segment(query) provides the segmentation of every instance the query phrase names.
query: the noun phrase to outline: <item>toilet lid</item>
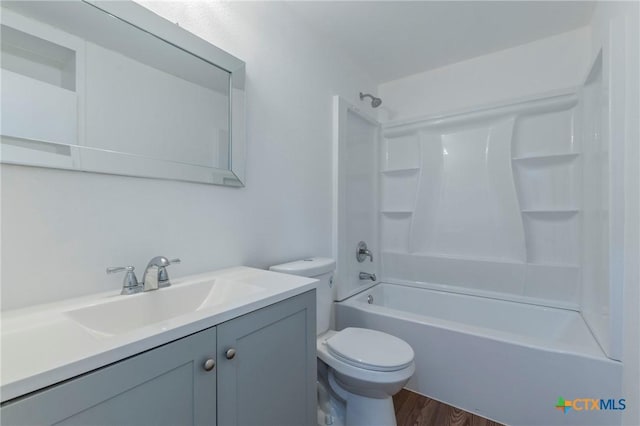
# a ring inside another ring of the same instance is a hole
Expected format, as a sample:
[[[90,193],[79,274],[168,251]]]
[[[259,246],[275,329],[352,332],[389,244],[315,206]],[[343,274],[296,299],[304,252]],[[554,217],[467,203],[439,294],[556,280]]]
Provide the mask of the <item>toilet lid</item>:
[[[414,358],[414,352],[410,345],[403,340],[389,334],[374,330],[359,328],[346,328],[327,339],[326,344],[330,353],[336,357],[349,364],[365,369],[377,371],[393,371],[402,369],[411,364]]]

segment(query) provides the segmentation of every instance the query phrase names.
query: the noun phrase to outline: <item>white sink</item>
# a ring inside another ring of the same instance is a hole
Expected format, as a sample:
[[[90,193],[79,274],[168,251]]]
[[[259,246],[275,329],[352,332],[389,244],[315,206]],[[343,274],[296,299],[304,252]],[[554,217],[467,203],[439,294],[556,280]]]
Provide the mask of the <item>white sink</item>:
[[[76,323],[96,333],[106,336],[111,336],[124,333],[210,307],[227,303],[264,291],[264,288],[234,280],[220,279],[211,279],[206,281],[182,284],[147,292],[130,295],[113,297],[105,301],[78,309],[67,311],[65,314]]]
[[[3,402],[85,373],[170,342],[315,288],[316,280],[246,267],[235,267],[176,279],[170,287],[131,295],[120,295],[118,290],[0,313],[0,396]]]

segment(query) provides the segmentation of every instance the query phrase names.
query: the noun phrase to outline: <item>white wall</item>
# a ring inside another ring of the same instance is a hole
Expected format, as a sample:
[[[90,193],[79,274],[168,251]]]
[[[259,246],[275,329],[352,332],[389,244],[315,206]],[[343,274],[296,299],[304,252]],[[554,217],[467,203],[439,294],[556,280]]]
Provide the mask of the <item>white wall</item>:
[[[380,115],[381,121],[400,120],[434,114],[461,110],[475,106],[510,100],[514,98],[529,96],[582,84],[589,64],[590,29],[584,27],[576,30],[439,68],[381,84],[379,88],[379,95],[383,100]]]
[[[616,280],[612,296],[622,300],[622,329],[623,394],[627,401],[627,408],[623,414],[623,424],[634,425],[640,424],[640,323],[640,212],[640,168],[639,125],[640,109],[639,105],[640,87],[640,41],[639,18],[640,8],[637,2],[599,2],[596,7],[592,21],[592,56],[596,55],[601,46],[611,42],[611,37],[620,36],[620,27],[624,27],[623,31],[625,42],[621,43],[616,38],[611,46],[612,54],[621,55],[624,66],[614,77],[617,81],[616,87],[623,87],[625,92],[614,94],[614,103],[610,104],[612,111],[609,117],[612,123],[623,123],[612,128],[612,147],[616,147],[624,160],[611,165],[620,172],[618,185],[611,188],[613,192],[620,191],[621,200],[612,199],[614,208],[619,201],[619,211],[612,212],[617,220],[612,229],[614,246],[612,252],[612,278]]]
[[[121,287],[121,277],[104,275],[104,267],[134,264],[140,274],[149,258],[156,255],[182,258],[182,264],[170,267],[174,277],[240,264],[261,267],[310,255],[331,256],[331,159],[332,95],[337,94],[354,101],[359,91],[376,92],[373,83],[347,56],[296,21],[286,5],[279,3],[156,2],[147,4],[153,10],[247,62],[247,129],[248,147],[246,189],[236,189],[207,185],[2,165],[2,309],[9,309]]]

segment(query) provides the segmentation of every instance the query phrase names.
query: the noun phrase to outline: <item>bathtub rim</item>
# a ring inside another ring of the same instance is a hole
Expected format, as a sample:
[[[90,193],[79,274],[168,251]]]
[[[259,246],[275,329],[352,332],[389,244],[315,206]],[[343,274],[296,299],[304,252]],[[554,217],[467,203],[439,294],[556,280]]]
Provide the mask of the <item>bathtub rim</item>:
[[[453,293],[470,296],[486,298],[509,302],[519,303],[550,308],[574,311],[580,313],[580,306],[576,303],[562,302],[551,300],[501,292],[486,290],[481,290],[465,287],[455,285],[417,281],[404,280],[392,278],[382,277],[375,285],[382,283],[398,285],[449,293]],[[355,295],[355,293],[348,296],[351,297]]]
[[[586,323],[580,312],[572,310],[546,306],[544,308],[563,311],[567,313],[577,315],[582,326],[585,327],[591,339],[590,348],[568,344],[563,344],[556,342],[552,344],[537,338],[531,338],[519,339],[517,334],[489,328],[437,318],[433,316],[423,315],[391,308],[384,306],[367,303],[357,299],[367,290],[371,290],[382,285],[416,288],[433,292],[450,293],[474,298],[478,297],[492,299],[507,303],[521,303],[508,300],[473,295],[457,292],[451,292],[418,286],[407,285],[380,280],[380,281],[352,295],[347,299],[334,302],[339,305],[347,306],[358,311],[371,313],[391,318],[398,318],[408,321],[434,327],[448,331],[463,334],[472,334],[495,341],[521,346],[529,349],[550,351],[561,354],[570,355],[619,364],[619,361],[608,358],[594,336],[591,330]],[[528,305],[541,306],[529,303]]]

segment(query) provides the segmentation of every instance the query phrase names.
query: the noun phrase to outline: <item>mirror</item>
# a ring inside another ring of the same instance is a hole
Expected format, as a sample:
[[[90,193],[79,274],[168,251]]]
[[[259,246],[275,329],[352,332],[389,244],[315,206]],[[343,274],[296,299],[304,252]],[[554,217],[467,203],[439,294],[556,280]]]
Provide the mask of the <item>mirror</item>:
[[[2,58],[1,160],[5,163],[236,186],[244,185],[244,62],[132,2],[88,1],[72,0],[68,1],[3,1],[1,22]]]

